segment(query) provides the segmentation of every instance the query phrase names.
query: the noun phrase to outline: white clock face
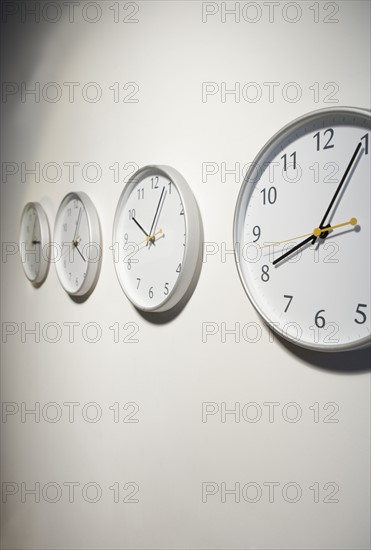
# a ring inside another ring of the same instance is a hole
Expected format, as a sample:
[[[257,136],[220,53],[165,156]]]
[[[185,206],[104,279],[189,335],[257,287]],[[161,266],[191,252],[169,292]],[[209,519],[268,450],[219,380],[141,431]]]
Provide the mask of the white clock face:
[[[181,298],[190,283],[199,253],[200,233],[197,207],[193,196],[184,179],[175,170],[168,167],[154,167],[150,166],[138,171],[128,183],[122,194],[117,208],[114,225],[113,242],[115,268],[120,282],[126,294],[135,306],[145,311],[162,311],[174,306]],[[188,258],[193,253],[197,258]]]
[[[63,200],[58,210],[55,228],[55,239],[58,250],[57,251],[56,268],[59,279],[64,289],[71,295],[81,296],[87,293],[94,285],[98,275],[101,256],[101,238],[98,217],[95,208],[87,195],[83,193],[70,193]]]
[[[22,264],[26,277],[34,284],[40,284],[45,278],[47,274],[49,263],[49,250],[47,250],[50,238],[49,227],[46,215],[40,204],[36,203],[28,203],[24,208],[21,219],[20,240],[20,251]]]
[[[367,345],[370,341],[370,112],[353,109],[329,109],[309,114],[286,127],[274,137],[258,155],[244,181],[236,208],[234,231],[237,266],[244,286],[253,304],[269,325],[290,341],[309,348],[330,351],[350,349]]]

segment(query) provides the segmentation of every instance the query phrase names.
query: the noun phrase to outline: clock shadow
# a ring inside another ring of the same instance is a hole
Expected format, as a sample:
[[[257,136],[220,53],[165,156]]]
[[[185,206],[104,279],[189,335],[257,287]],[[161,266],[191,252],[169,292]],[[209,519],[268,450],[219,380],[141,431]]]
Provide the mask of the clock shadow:
[[[276,334],[276,338],[280,341],[281,345],[303,362],[315,368],[326,370],[330,372],[346,374],[357,374],[369,371],[371,366],[371,346],[366,347],[361,349],[337,352],[325,352],[310,350],[296,345],[286,341],[280,336]]]
[[[191,284],[187,291],[181,300],[172,308],[166,311],[162,312],[145,312],[137,308],[135,308],[137,311],[144,319],[153,324],[158,324],[160,325],[168,323],[174,320],[183,310],[190,299],[197,285],[201,270],[201,264],[197,269],[197,277],[193,279]]]
[[[195,290],[201,273],[202,265],[202,258],[201,261],[198,261],[196,270],[190,285],[188,289],[180,301],[172,308],[166,311],[162,312],[145,312],[137,308],[136,309],[139,314],[146,320],[151,323],[160,325],[168,323],[175,319],[183,310],[193,294]]]
[[[85,303],[83,302],[87,301],[90,296],[94,290],[96,285],[95,283],[94,285],[86,294],[79,296],[77,296],[69,295],[69,298],[74,302],[78,304]]]
[[[46,279],[46,277],[44,277],[44,278],[41,282],[37,283],[35,283],[31,282],[32,286],[34,289],[38,289],[42,287]]]

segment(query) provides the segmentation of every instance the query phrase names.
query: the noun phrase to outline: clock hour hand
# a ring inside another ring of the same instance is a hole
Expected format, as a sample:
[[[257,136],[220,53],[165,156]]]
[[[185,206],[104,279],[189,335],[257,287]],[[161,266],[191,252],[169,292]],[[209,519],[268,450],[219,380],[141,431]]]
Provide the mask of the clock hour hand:
[[[84,262],[86,262],[86,260],[82,254],[79,248],[79,242],[77,241],[76,240],[74,245],[77,251],[80,255]]]
[[[307,238],[272,262],[274,265],[281,261],[296,251],[304,246],[312,240],[314,244],[317,237],[326,238],[329,232],[350,225],[354,226],[358,223],[357,219],[353,217],[349,221],[345,222],[332,226],[329,225],[322,228],[319,227],[315,228],[311,234],[304,235],[292,239],[288,239],[277,243],[270,243],[276,245],[282,244],[303,237],[307,237]]]
[[[150,238],[150,235],[147,233],[136,219],[134,216],[132,219],[135,223],[141,230],[146,236],[148,238]]]
[[[146,236],[146,245],[148,245],[148,242],[152,240],[154,236],[152,236],[148,234],[147,233],[135,218],[134,216],[132,219],[141,230]],[[155,245],[154,241],[153,239],[153,244]]]
[[[311,235],[295,246],[286,252],[278,258],[272,262],[274,266],[275,265],[283,260],[290,255],[309,243],[312,242],[314,243],[317,238],[315,235],[311,234]]]
[[[81,206],[79,211],[78,218],[76,224],[75,232],[74,235],[72,243],[76,246],[76,237],[79,227],[81,218],[82,208]]]

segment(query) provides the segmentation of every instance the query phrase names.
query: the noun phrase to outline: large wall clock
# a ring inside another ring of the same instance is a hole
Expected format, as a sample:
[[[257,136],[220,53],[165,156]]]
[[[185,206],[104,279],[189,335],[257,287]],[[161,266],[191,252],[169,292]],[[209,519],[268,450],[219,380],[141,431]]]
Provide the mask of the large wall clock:
[[[41,205],[36,202],[28,202],[24,208],[21,216],[20,233],[20,252],[23,269],[26,276],[33,285],[38,286],[44,281],[47,275],[49,266],[48,246],[50,241],[50,234],[48,220],[45,212]]]
[[[202,225],[197,204],[191,189],[179,172],[168,166],[147,166],[134,173],[121,194],[114,219],[113,238],[114,262],[117,275],[123,290],[135,307],[146,312],[161,312],[171,309],[182,300],[194,279],[201,257]]]
[[[235,258],[242,283],[251,301],[266,323],[289,341],[311,349],[326,351],[348,350],[370,345],[370,111],[353,108],[333,108],[312,112],[292,122],[272,137],[258,154],[245,177],[237,202],[234,225]]]
[[[58,278],[64,290],[71,296],[85,296],[93,290],[99,275],[102,251],[100,223],[97,212],[90,198],[84,192],[71,192],[65,196],[61,203],[57,213],[54,232],[54,238],[57,254],[55,261]]]

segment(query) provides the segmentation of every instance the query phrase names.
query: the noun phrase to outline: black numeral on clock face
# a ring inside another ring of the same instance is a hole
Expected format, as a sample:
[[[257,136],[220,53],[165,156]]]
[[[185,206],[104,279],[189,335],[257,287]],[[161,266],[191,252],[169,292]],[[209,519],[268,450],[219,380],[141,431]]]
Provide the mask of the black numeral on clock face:
[[[322,149],[324,150],[334,148],[334,144],[331,143],[334,136],[334,130],[331,128],[326,129],[323,134],[325,144],[322,143],[321,135],[320,131],[313,135],[313,139],[316,139],[316,150],[319,151]]]
[[[276,187],[273,186],[268,189],[268,191],[265,187],[261,192],[263,196],[263,205],[269,204],[273,204],[276,202],[277,198],[277,191]]]
[[[366,313],[361,309],[367,307],[367,304],[358,304],[356,311],[359,317],[354,319],[355,323],[359,324],[363,324],[366,322],[367,318]]]
[[[269,273],[269,266],[267,265],[263,265],[262,268],[261,280],[264,282],[268,282],[270,278]]]
[[[320,329],[325,327],[326,323],[326,321],[322,314],[326,311],[323,309],[317,312],[315,316],[315,325]]]
[[[288,168],[292,166],[292,167],[295,171],[296,167],[296,152],[294,152],[288,156],[290,157],[288,158],[292,158],[292,162],[287,162],[287,154],[284,154],[281,158],[283,161],[283,170],[286,171],[287,171]]]
[[[361,141],[364,140],[365,155],[368,155],[369,149],[369,136],[368,134],[364,134],[366,135],[362,136]]]
[[[284,312],[286,313],[288,310],[290,306],[293,299],[293,296],[291,295],[284,295],[284,298],[288,299],[288,302],[285,308]]]
[[[253,235],[256,237],[253,242],[257,242],[259,239],[261,235],[261,231],[260,226],[257,225],[253,227]]]

